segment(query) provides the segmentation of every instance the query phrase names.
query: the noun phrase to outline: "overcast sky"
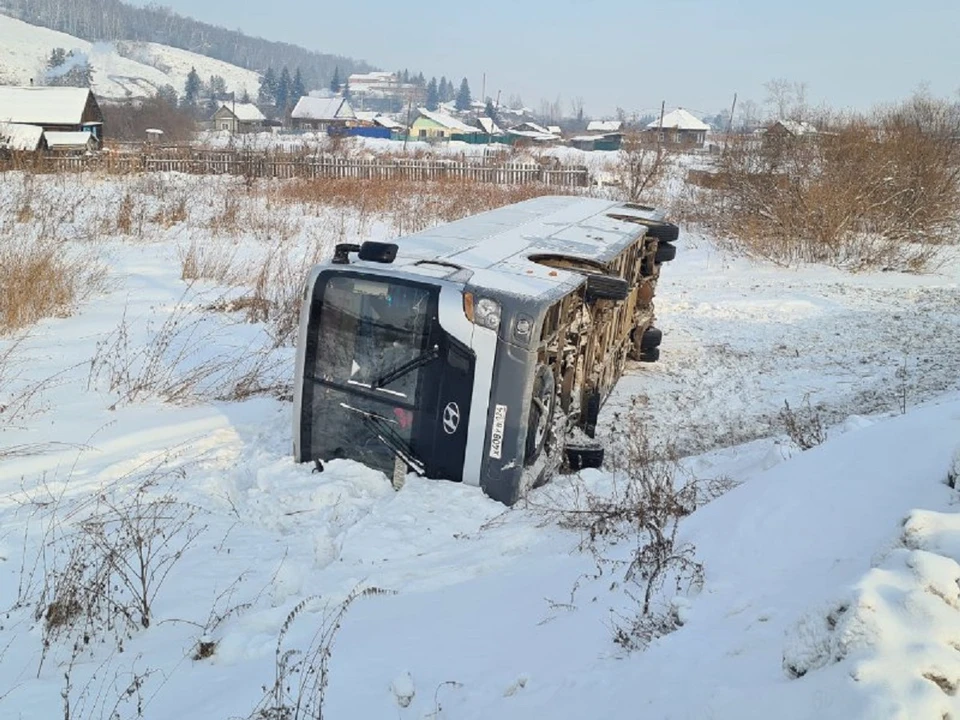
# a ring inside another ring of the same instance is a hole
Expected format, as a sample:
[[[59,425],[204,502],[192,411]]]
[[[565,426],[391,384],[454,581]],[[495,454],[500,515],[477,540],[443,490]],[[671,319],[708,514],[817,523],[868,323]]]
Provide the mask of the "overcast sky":
[[[383,0],[238,2],[234,0],[160,0],[179,13],[251,34],[361,59],[387,70],[406,68],[458,80],[466,75],[474,95],[479,97],[484,72],[487,96],[501,90],[503,100],[517,93],[531,108],[560,95],[566,111],[572,97],[583,97],[587,113],[598,117],[622,107],[628,111],[655,111],[661,102],[711,114],[729,106],[734,92],[743,100],[764,101],[763,83],[775,76],[808,83],[810,101],[857,108],[905,97],[925,82],[935,95],[954,95],[960,86],[960,0],[794,0],[606,0],[489,0],[461,3],[400,3]]]

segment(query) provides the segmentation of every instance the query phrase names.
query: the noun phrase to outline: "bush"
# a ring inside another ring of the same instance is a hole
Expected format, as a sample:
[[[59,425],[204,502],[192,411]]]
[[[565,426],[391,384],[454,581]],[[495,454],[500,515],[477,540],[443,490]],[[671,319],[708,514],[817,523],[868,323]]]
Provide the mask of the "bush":
[[[696,560],[695,547],[678,539],[679,520],[733,486],[728,479],[704,481],[684,476],[677,456],[670,446],[657,447],[650,441],[638,407],[634,407],[625,418],[616,417],[614,433],[609,448],[612,453],[612,483],[609,488],[597,489],[578,486],[572,504],[557,511],[562,526],[579,531],[583,537],[582,545],[595,556],[601,574],[611,567],[622,580],[633,606],[628,613],[614,615],[613,639],[626,650],[642,649],[653,639],[674,630],[683,623],[674,603],[662,596],[662,589],[669,584],[677,594],[701,585],[703,577],[703,566]]]
[[[960,111],[956,105],[920,96],[900,105],[878,110],[869,117],[822,118],[819,133],[799,135],[771,134],[760,140],[749,136],[735,139],[719,160],[719,187],[714,193],[713,218],[719,229],[738,249],[782,263],[819,262],[855,269],[878,267],[921,272],[934,261],[945,244],[956,242],[960,216]]]

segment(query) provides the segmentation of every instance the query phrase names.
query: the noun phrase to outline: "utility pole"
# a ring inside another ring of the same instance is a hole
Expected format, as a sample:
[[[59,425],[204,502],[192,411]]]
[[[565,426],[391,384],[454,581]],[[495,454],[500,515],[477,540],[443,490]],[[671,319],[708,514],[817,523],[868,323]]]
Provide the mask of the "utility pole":
[[[726,135],[724,139],[724,153],[726,150],[728,141],[730,136],[732,132],[732,128],[734,116],[737,100],[737,94],[735,91],[733,98],[728,126]]]
[[[657,146],[657,158],[658,164],[661,156],[662,146],[664,135],[663,123],[665,112],[665,99],[661,105],[661,110],[659,122]]]
[[[481,100],[486,103],[485,87],[486,77],[486,73],[484,72],[482,76],[482,81]]]
[[[405,155],[407,143],[409,137],[410,131],[410,117],[412,106],[413,98],[411,94],[408,99],[408,103],[406,123],[406,127],[404,135],[403,148],[403,154]]]

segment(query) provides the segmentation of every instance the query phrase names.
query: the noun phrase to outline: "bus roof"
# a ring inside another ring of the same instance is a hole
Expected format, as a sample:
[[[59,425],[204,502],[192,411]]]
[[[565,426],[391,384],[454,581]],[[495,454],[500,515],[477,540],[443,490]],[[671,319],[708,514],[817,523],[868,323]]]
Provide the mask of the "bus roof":
[[[658,220],[663,219],[663,213],[651,207],[599,199],[570,196],[543,196],[486,212],[396,239],[399,250],[394,264],[412,270],[410,266],[423,261],[439,261],[474,271],[474,282],[509,292],[540,294],[555,289],[558,284],[569,285],[572,281],[579,285],[583,279],[582,275],[539,265],[528,258],[539,255],[559,255],[602,263],[610,261],[647,231],[642,224],[626,221],[624,217]]]
[[[584,277],[578,273],[542,265],[529,259],[538,255],[559,255],[601,263],[609,262],[647,231],[643,225],[623,218],[661,220],[663,213],[651,207],[599,199],[570,196],[543,196],[478,214],[416,233],[397,238],[398,252],[392,266],[401,271],[433,276],[454,274],[461,268],[472,272],[472,283],[507,293],[540,296],[561,294],[583,283]],[[379,264],[359,262],[372,267]],[[384,265],[376,267],[383,273]]]

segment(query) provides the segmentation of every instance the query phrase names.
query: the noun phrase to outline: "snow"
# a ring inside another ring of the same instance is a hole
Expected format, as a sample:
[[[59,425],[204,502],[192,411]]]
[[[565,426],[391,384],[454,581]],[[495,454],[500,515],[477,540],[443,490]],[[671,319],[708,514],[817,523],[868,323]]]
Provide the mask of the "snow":
[[[0,716],[31,718],[63,716],[64,673],[71,670],[74,717],[106,717],[135,672],[153,671],[142,683],[146,718],[248,717],[275,679],[278,649],[307,651],[336,606],[358,586],[387,590],[353,600],[330,650],[324,717],[338,718],[710,718],[714,720],[940,718],[959,714],[957,643],[960,639],[960,496],[946,482],[960,467],[960,361],[953,346],[960,333],[960,267],[954,259],[932,275],[846,274],[822,266],[790,270],[721,253],[712,238],[684,230],[677,259],[663,269],[656,307],[665,338],[661,363],[631,367],[601,419],[605,428],[636,397],[655,434],[684,448],[686,470],[702,478],[729,477],[740,484],[680,522],[681,541],[693,544],[706,576],[700,592],[663,594],[683,625],[628,656],[611,641],[610,623],[632,603],[608,569],[600,570],[577,534],[561,527],[542,509],[584,487],[598,492],[615,481],[607,470],[559,478],[510,511],[470,487],[412,477],[396,492],[383,475],[348,461],[332,461],[320,475],[290,460],[290,403],[268,398],[173,405],[153,396],[118,404],[116,391],[90,378],[90,360],[125,316],[130,347],[148,346],[177,302],[205,328],[190,344],[202,358],[268,340],[262,325],[202,310],[227,289],[182,281],[180,255],[185,246],[223,244],[258,259],[275,249],[280,230],[304,248],[334,225],[329,241],[389,238],[388,222],[359,219],[340,209],[271,205],[263,229],[250,222],[228,238],[216,235],[215,215],[229,197],[242,205],[259,202],[240,179],[170,175],[119,178],[37,175],[28,181],[11,172],[0,183],[0,231],[23,236],[50,228],[42,200],[73,208],[56,226],[63,249],[95,251],[109,269],[107,283],[72,316],[44,320],[16,347],[14,375],[0,375],[0,393],[46,379],[29,414],[2,428],[2,448],[57,442],[0,463]],[[201,532],[157,590],[151,627],[134,631],[121,654],[100,643],[70,663],[70,644],[55,641],[41,668],[42,624],[33,618],[44,570],[63,561],[64,532],[102,496],[125,498],[147,478],[197,512]],[[799,408],[806,397],[828,420],[827,442],[802,453],[786,438],[775,416],[784,399]],[[143,237],[121,236],[108,221],[126,194],[149,197],[145,218],[182,199],[189,219],[179,225],[147,220]],[[12,223],[22,193],[29,194],[37,220]],[[199,642],[214,644],[209,658],[193,660]],[[135,716],[135,696],[121,704],[120,716]],[[290,348],[275,351],[292,376]],[[13,341],[0,337],[0,357]]]
[[[59,87],[0,87],[0,121],[24,124],[74,125],[80,124],[90,93],[87,88]]]
[[[20,151],[32,151],[37,149],[43,137],[43,128],[36,126],[0,122],[0,147]]]
[[[165,85],[171,85],[182,95],[188,73],[194,67],[205,83],[213,74],[224,77],[228,90],[237,92],[239,98],[245,91],[255,96],[259,86],[259,75],[255,72],[234,66],[196,53],[152,43],[91,43],[64,33],[37,26],[0,14],[0,85],[29,85],[32,78],[38,85],[46,70],[47,62],[54,48],[62,48],[68,52],[72,50],[86,58],[93,67],[93,91],[98,98],[118,99],[150,96]]]

